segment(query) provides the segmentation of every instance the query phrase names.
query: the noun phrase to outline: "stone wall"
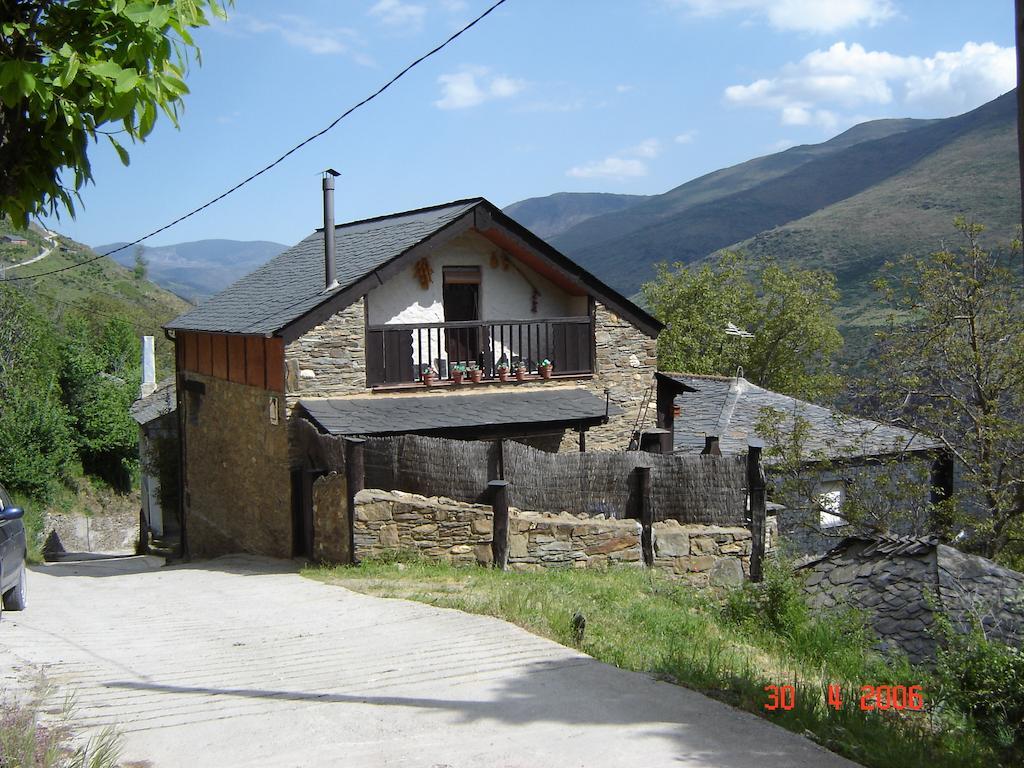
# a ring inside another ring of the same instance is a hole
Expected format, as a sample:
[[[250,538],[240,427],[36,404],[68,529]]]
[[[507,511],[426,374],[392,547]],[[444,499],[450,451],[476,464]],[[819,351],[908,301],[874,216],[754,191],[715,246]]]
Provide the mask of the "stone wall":
[[[581,517],[566,513],[550,514],[510,510],[509,529],[509,553],[508,564],[510,569],[526,571],[548,568],[600,568],[615,564],[642,565],[642,556],[640,536],[641,526],[637,520],[609,520]]]
[[[738,586],[749,576],[752,539],[751,531],[744,527],[730,527],[699,525],[681,525],[675,519],[653,524],[655,556],[654,566],[673,576],[680,577],[698,586]],[[768,517],[766,524],[766,554],[772,553],[778,539],[778,528],[774,517]]]
[[[426,558],[464,564],[492,562],[492,509],[488,506],[463,503],[440,497],[425,497],[402,492],[364,489],[355,496],[354,535],[356,560],[400,551],[418,554]]]
[[[611,417],[608,424],[592,428],[587,433],[587,450],[624,450],[628,445],[645,390],[649,387],[656,367],[656,342],[599,303],[596,307],[596,369],[593,378],[579,380],[578,384],[603,399],[607,387],[611,402],[624,412]],[[291,343],[285,349],[288,412],[301,397],[333,397],[369,393],[366,383],[364,299],[360,299]],[[560,442],[560,451],[578,451],[578,433],[569,429]],[[426,389],[414,388],[408,394],[423,395]],[[545,386],[544,382],[534,381],[524,386]]]
[[[490,507],[407,493],[367,489],[357,493],[354,528],[356,558],[376,557],[400,551],[449,562],[491,564],[493,514]],[[564,514],[549,514],[509,509],[509,570],[538,571],[543,569],[602,568],[614,565],[642,566],[641,527],[637,520],[613,520]],[[671,576],[684,579],[698,586],[737,586],[748,576],[752,534],[745,528],[690,525],[670,521],[655,524],[656,567]],[[774,546],[777,534],[773,519],[768,520],[768,551]]]
[[[644,393],[651,386],[653,375],[657,368],[656,339],[652,339],[628,322],[597,303],[595,336],[596,360],[594,377],[579,383],[601,398],[605,398],[604,390],[608,388],[610,402],[623,410],[622,414],[610,417],[608,423],[589,429],[586,437],[587,451],[625,450],[628,446],[633,428],[638,416]],[[574,431],[566,434],[562,450],[578,450],[578,437]],[[654,412],[653,404],[648,414],[653,426]]]
[[[289,344],[285,347],[287,404],[289,411],[300,397],[323,397],[367,393],[365,362],[365,320],[364,299],[361,298]]]
[[[773,475],[771,467],[767,468],[770,498],[784,506],[777,514],[786,552],[790,556],[823,555],[846,536],[869,534],[873,531],[884,530],[897,535],[926,536],[932,529],[930,510],[931,486],[931,457],[909,456],[899,461],[892,460],[848,466],[838,462],[824,469],[811,469],[801,474],[796,482]],[[844,524],[828,527],[821,526],[820,509],[812,505],[807,497],[810,492],[821,492],[819,486],[835,487],[838,483],[842,485],[843,505],[850,504],[862,510],[864,526],[860,527]]]
[[[186,379],[205,386],[205,393],[187,390],[184,397],[185,483],[184,511],[189,550],[192,557],[213,557],[230,553],[245,552],[276,557],[290,557],[292,553],[291,486],[288,465],[287,427],[280,395],[260,388],[234,383],[190,372]],[[277,402],[277,424],[272,423],[271,408]]]

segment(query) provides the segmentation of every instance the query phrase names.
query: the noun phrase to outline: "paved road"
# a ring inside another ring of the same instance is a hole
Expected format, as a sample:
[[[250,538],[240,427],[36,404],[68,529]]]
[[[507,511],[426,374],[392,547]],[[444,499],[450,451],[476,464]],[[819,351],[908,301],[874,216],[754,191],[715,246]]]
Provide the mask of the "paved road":
[[[46,236],[43,238],[50,244],[50,248],[45,248],[37,255],[27,260],[6,267],[7,271],[17,267],[29,265],[37,262],[50,255],[57,246],[56,233],[47,230]]]
[[[155,766],[422,766],[426,768],[598,767],[716,766],[734,768],[854,766],[804,739],[680,687],[616,669],[501,621],[405,601],[371,597],[299,577],[290,562],[235,557],[184,566],[158,568],[151,557],[36,567],[29,578],[29,611],[4,614],[0,631],[0,688],[13,659],[23,670],[43,667],[60,694],[74,692],[78,720],[89,728],[115,724],[124,735],[124,759],[149,760]]]

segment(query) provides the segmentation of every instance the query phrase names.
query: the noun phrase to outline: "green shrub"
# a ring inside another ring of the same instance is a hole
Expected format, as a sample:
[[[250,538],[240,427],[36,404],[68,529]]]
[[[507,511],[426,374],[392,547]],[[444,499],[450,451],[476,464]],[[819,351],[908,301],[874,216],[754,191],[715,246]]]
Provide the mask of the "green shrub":
[[[1020,764],[1024,757],[1024,654],[1021,650],[988,638],[977,621],[968,633],[957,633],[946,619],[937,623],[941,639],[935,672],[937,684],[935,700],[973,720],[977,730],[1004,754],[1005,764]]]

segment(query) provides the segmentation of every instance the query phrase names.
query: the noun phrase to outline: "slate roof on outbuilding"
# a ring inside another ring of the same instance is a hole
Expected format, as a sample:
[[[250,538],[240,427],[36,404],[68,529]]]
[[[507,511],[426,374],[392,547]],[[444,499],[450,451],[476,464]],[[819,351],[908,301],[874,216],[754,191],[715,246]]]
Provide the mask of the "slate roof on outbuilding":
[[[176,410],[176,387],[174,378],[170,377],[158,384],[157,389],[148,396],[135,400],[130,407],[130,413],[133,419],[140,425],[145,425],[158,418]]]
[[[699,452],[705,447],[705,436],[717,436],[722,454],[746,452],[749,438],[757,437],[755,429],[763,408],[772,408],[782,412],[784,428],[792,428],[796,415],[810,423],[805,448],[809,460],[851,458],[861,456],[874,456],[937,449],[941,445],[917,433],[865,419],[851,417],[833,410],[757,386],[741,377],[730,378],[659,372],[659,377],[692,389],[675,398],[681,414],[674,419],[674,447],[676,452]]]
[[[472,198],[431,207],[336,225],[336,276],[338,287],[327,292],[324,283],[324,237],[322,228],[206,301],[167,324],[168,330],[257,335],[286,335],[281,332],[317,310],[328,306],[332,315],[387,279],[387,270],[419,246],[425,247],[439,236],[484,226],[501,231],[507,241],[524,243],[570,282],[582,287],[653,337],[663,327],[661,323],[482,198]]]
[[[509,425],[539,426],[575,423],[583,425],[594,425],[603,421],[606,413],[606,401],[583,389],[578,388],[559,390],[545,388],[523,392],[442,396],[433,395],[415,396],[320,399],[302,399],[299,404],[318,427],[333,435],[373,435],[432,432],[442,430]],[[622,413],[616,406],[610,404],[607,411],[611,415]]]
[[[987,636],[1019,647],[1024,641],[1024,574],[1002,567],[990,560],[965,553],[942,543],[935,537],[853,536],[844,539],[825,555],[802,566],[800,570],[805,576],[805,592],[816,611],[850,606],[866,612],[883,648],[904,651],[914,663],[934,659],[936,643],[929,631],[933,628],[935,607],[939,609],[962,631],[968,628],[970,617],[979,617]]]

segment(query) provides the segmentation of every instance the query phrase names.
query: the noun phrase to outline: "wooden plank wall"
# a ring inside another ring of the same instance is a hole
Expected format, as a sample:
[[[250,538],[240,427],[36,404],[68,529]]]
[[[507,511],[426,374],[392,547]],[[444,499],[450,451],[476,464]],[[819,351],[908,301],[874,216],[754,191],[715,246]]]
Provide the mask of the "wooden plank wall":
[[[285,388],[284,360],[284,344],[281,338],[190,332],[177,332],[176,337],[176,352],[179,369],[237,383],[274,391],[283,392]]]

